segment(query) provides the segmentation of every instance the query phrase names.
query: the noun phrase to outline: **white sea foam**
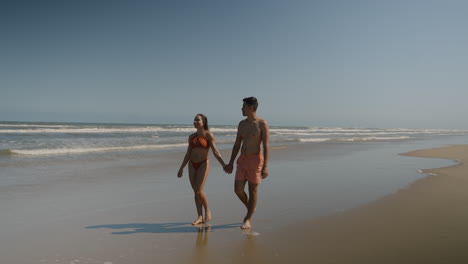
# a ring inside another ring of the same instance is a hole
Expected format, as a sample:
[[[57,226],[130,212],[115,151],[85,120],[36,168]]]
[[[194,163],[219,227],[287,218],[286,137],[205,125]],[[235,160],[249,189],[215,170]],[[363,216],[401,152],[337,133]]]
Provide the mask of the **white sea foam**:
[[[235,133],[237,132],[237,128],[210,128],[210,131],[214,133]]]
[[[71,133],[75,134],[86,133],[138,133],[158,132],[179,133],[193,133],[195,129],[191,126],[169,125],[139,126],[99,125],[98,126],[86,125],[53,125],[31,124],[0,124],[0,127],[9,128],[13,129],[0,129],[0,133],[11,133],[28,134],[35,133],[39,134],[56,133]],[[411,134],[438,134],[442,135],[463,134],[468,133],[467,130],[431,129],[365,129],[343,128],[270,128],[270,134],[285,135],[310,136],[308,135],[321,136],[332,135],[337,136],[341,135],[345,136],[360,135],[388,135]],[[237,127],[213,127],[209,129],[215,133],[237,133]]]
[[[18,123],[0,122],[0,144],[3,150],[0,150],[0,158],[12,155],[60,155],[98,152],[152,150],[179,148],[187,145],[187,137],[196,131],[192,125],[182,125],[144,124],[139,125],[127,124],[90,124],[68,123]],[[398,128],[394,129],[362,128],[310,127],[278,127],[272,126],[270,130],[270,140],[273,144],[277,143],[353,142],[401,140],[422,137],[431,137],[445,135],[468,135],[468,130],[430,129],[410,129]],[[211,125],[210,130],[215,134],[218,144],[232,144],[236,138],[237,126],[221,126]]]
[[[321,136],[332,135],[336,136],[343,135],[349,136],[356,135],[400,135],[405,134],[409,135],[422,134],[428,134],[449,135],[461,133],[466,134],[468,131],[464,130],[426,130],[428,129],[420,130],[373,130],[335,130],[337,129],[329,130],[314,131],[308,130],[288,130],[280,129],[276,130],[274,129],[270,129],[270,132],[279,135],[310,135]]]
[[[147,145],[124,147],[113,147],[91,148],[67,148],[45,149],[37,149],[31,150],[23,149],[21,150],[13,149],[9,151],[13,154],[30,155],[57,155],[74,154],[78,154],[96,152],[122,151],[142,150],[163,149],[185,147],[188,145],[184,143],[179,144],[171,144],[151,145]]]
[[[35,133],[39,134],[40,133],[71,133],[75,134],[86,133],[135,133],[160,132],[179,133],[187,134],[192,133],[196,131],[193,127],[162,127],[158,126],[138,127],[116,127],[112,128],[98,127],[85,127],[61,126],[63,127],[58,126],[54,128],[44,127],[31,127],[27,129],[1,129],[0,133],[17,133],[22,134]],[[220,133],[236,133],[238,129],[234,128],[210,128],[210,131]]]
[[[299,138],[301,139],[297,139],[301,142],[324,142],[332,140],[329,138]]]
[[[401,140],[408,139],[411,137],[405,136],[401,136],[399,137],[360,137],[340,138],[302,138],[298,139],[298,141],[303,142],[334,142],[332,141],[339,142],[351,142],[368,141],[389,140]]]
[[[74,125],[60,125],[38,124],[0,124],[0,127],[28,127],[35,128],[42,127],[59,128],[74,127]]]
[[[408,139],[411,137],[405,136],[402,136],[398,137],[362,137],[344,138],[338,138],[333,140],[335,141],[350,142],[365,141],[369,141],[388,140],[401,140]]]
[[[40,133],[44,134],[51,133],[69,133],[73,134],[88,133],[134,133],[157,132],[181,132],[186,133],[195,131],[193,128],[173,128],[151,127],[138,127],[116,128],[103,128],[93,127],[91,128],[69,128],[53,129],[49,128],[27,129],[8,129],[0,130],[0,133],[18,133],[22,134],[35,133]]]
[[[403,135],[419,134],[423,134],[420,132],[367,132],[349,133],[351,132],[343,133],[339,133],[335,132],[331,133],[327,133],[307,132],[274,132],[269,131],[273,134],[286,136],[286,135],[307,136],[367,136],[388,135],[398,135],[405,134]]]

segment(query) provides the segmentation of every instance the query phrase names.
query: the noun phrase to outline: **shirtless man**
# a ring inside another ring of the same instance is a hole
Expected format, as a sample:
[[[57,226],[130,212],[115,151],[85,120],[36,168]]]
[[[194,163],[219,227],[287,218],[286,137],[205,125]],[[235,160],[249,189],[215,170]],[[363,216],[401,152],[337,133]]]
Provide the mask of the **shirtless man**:
[[[247,209],[247,213],[243,222],[242,229],[247,229],[251,228],[251,220],[256,208],[258,184],[268,176],[269,140],[269,130],[267,122],[256,115],[256,111],[258,104],[256,97],[249,97],[243,99],[242,115],[248,117],[239,123],[236,140],[233,147],[230,162],[224,168],[227,173],[232,173],[234,161],[240,149],[241,153],[237,161],[237,168],[235,178],[235,192]],[[249,195],[244,191],[246,183],[248,181]]]

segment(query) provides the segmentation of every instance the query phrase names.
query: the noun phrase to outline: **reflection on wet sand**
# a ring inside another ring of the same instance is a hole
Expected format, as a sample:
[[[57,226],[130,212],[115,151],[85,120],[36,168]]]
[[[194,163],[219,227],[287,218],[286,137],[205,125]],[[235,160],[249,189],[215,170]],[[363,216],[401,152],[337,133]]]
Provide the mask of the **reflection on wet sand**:
[[[247,263],[245,264],[254,263],[258,263],[259,259],[259,247],[257,239],[258,233],[250,231],[244,231],[243,234],[245,235],[245,239],[242,240],[237,251],[237,252],[241,253],[234,258],[236,264],[237,263]]]
[[[195,264],[201,263],[207,263],[208,259],[208,245],[209,235],[211,231],[212,233],[211,226],[212,225],[198,225],[200,226],[195,226],[199,229],[198,230],[196,238],[195,246],[193,250],[193,254],[192,258]]]
[[[220,245],[209,245],[209,239],[211,234],[217,226],[203,225],[199,225],[194,247],[192,253],[191,263],[199,264],[214,263],[258,263],[261,259],[259,253],[258,237],[260,233],[249,231],[242,231],[242,239],[235,244],[228,248],[218,247]],[[215,236],[214,241],[216,242]]]

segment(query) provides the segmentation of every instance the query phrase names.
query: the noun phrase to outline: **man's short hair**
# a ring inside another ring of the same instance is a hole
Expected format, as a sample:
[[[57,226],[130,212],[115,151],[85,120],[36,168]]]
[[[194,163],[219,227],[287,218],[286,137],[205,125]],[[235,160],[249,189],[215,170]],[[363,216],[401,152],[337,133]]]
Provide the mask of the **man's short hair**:
[[[255,112],[257,110],[258,104],[257,98],[253,97],[247,97],[243,99],[243,102],[248,106],[252,106]]]

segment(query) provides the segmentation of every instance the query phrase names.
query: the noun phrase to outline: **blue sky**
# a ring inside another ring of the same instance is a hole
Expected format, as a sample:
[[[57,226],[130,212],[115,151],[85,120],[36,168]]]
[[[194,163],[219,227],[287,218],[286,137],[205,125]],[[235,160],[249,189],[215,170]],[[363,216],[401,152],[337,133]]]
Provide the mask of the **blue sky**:
[[[449,128],[468,128],[466,121],[468,90],[468,2],[451,0],[366,1],[362,0],[296,1],[259,0],[242,1],[57,1],[3,1],[0,8],[0,121],[56,121],[190,124],[196,112],[206,113],[211,124],[236,125],[242,117],[240,109],[243,97],[256,96],[259,100],[258,115],[266,119],[271,125],[362,127]]]

